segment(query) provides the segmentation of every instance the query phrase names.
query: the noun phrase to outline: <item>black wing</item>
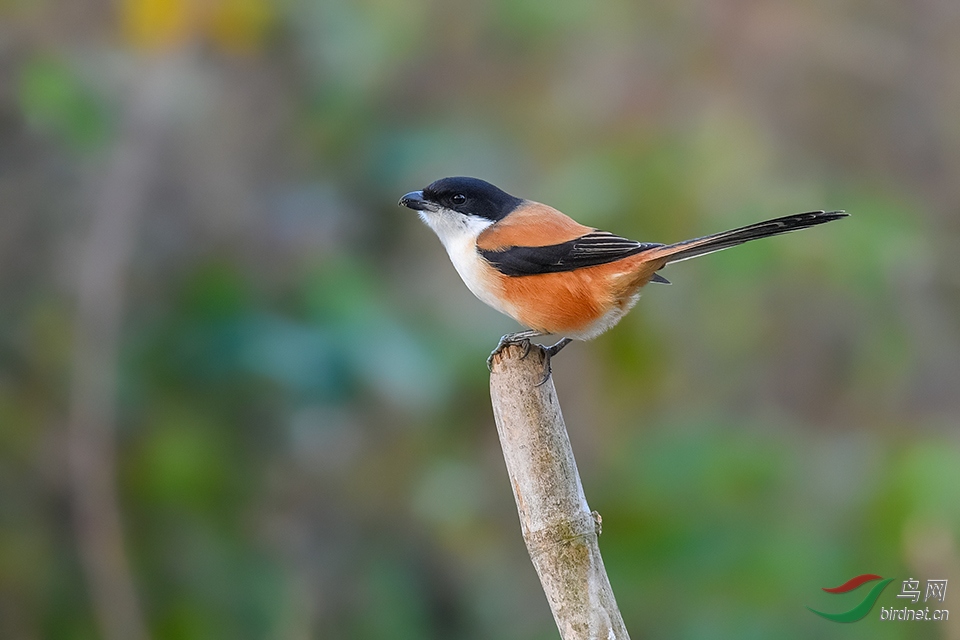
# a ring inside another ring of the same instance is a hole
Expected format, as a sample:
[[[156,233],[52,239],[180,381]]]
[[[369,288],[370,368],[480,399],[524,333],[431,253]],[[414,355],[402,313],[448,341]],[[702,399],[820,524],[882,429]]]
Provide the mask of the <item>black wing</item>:
[[[480,250],[481,255],[499,271],[508,276],[521,276],[570,271],[576,269],[610,263],[662,245],[658,243],[642,243],[617,236],[608,232],[596,231],[564,243],[537,247],[511,247],[501,250]]]

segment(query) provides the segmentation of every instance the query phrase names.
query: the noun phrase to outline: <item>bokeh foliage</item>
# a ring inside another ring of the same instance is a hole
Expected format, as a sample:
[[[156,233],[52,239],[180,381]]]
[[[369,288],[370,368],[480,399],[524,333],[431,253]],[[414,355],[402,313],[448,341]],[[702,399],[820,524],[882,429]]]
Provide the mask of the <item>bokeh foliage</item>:
[[[819,592],[858,574],[956,580],[944,603],[955,610],[960,577],[960,268],[955,258],[960,228],[960,18],[951,3],[558,2],[178,0],[68,3],[0,1],[0,636],[7,638],[100,638],[74,533],[64,439],[74,332],[77,261],[107,165],[128,136],[129,88],[159,60],[171,60],[177,74],[126,277],[116,403],[117,481],[130,563],[150,633],[155,638],[553,638],[557,634],[523,546],[492,423],[483,359],[512,322],[483,307],[463,287],[432,234],[396,202],[400,194],[446,175],[477,175],[522,195],[549,202],[586,223],[644,240],[673,241],[805,209],[845,208],[849,220],[671,267],[672,287],[652,287],[622,325],[593,343],[571,346],[555,364],[556,379],[590,504],[603,515],[602,551],[628,627],[636,638],[957,638],[960,622],[923,624],[823,621],[803,607],[840,611],[855,601]],[[894,582],[879,603],[897,605]]]

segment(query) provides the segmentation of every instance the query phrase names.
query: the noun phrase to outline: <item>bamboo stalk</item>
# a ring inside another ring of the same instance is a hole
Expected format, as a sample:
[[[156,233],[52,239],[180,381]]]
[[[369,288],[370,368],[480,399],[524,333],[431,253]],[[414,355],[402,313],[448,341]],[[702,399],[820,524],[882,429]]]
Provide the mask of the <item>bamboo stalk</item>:
[[[552,379],[536,387],[542,377],[545,357],[543,349],[534,345],[525,358],[520,347],[511,344],[493,359],[490,386],[495,419],[520,519],[523,537],[563,640],[628,640],[628,636],[603,564],[598,544],[599,515],[591,512],[585,497]]]

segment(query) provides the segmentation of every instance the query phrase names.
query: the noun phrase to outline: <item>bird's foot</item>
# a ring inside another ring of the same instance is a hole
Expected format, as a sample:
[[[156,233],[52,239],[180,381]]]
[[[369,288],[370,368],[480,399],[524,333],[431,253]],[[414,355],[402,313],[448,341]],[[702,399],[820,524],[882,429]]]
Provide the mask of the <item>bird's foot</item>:
[[[552,346],[543,348],[544,354],[544,373],[542,378],[535,386],[540,386],[547,382],[552,373],[551,362],[552,357],[555,355],[573,340],[570,338],[563,338]]]
[[[490,355],[487,360],[487,364],[488,370],[492,371],[492,363],[495,356],[501,353],[503,349],[510,345],[517,345],[521,346],[522,352],[520,358],[525,359],[530,352],[531,346],[530,338],[538,337],[545,334],[532,330],[508,334],[502,336],[497,346]]]

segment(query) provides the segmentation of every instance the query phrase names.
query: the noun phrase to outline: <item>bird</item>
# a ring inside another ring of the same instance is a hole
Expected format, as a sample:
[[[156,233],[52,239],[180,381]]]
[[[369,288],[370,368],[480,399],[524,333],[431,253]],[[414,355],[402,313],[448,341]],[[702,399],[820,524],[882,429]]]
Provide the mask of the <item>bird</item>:
[[[780,217],[734,229],[670,244],[636,241],[581,224],[549,205],[514,196],[479,178],[461,176],[444,178],[402,196],[398,204],[418,212],[423,222],[437,235],[464,284],[480,300],[528,329],[504,335],[486,362],[490,369],[494,357],[510,344],[521,344],[523,358],[530,350],[530,339],[551,335],[562,337],[557,343],[545,348],[544,382],[550,377],[550,359],[573,340],[592,340],[614,326],[636,305],[643,287],[650,283],[670,284],[659,272],[663,267],[758,239],[804,229],[846,217],[846,211],[813,211]]]

